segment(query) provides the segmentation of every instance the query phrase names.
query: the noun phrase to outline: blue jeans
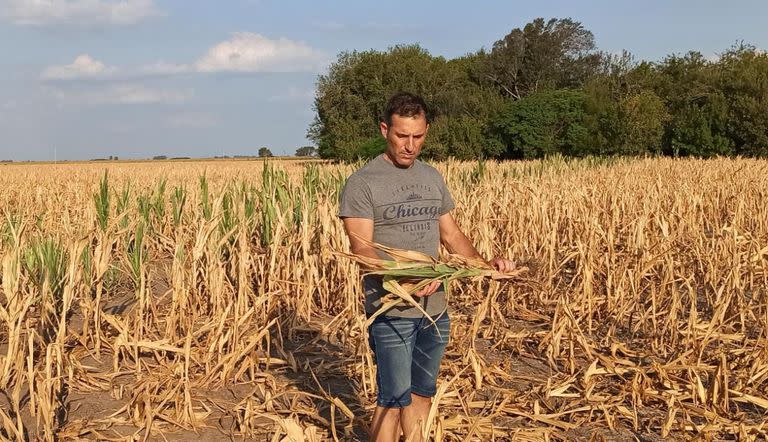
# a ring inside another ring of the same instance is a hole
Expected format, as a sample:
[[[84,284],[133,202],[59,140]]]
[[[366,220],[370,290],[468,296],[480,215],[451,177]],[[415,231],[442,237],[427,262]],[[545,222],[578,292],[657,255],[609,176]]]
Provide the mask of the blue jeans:
[[[426,397],[433,397],[436,393],[436,381],[440,363],[449,340],[450,324],[448,313],[444,312],[441,316],[435,318],[434,326],[428,318],[409,318],[378,316],[369,327],[369,344],[374,353],[377,367],[377,405],[381,407],[394,408],[402,408],[411,404],[411,392]]]

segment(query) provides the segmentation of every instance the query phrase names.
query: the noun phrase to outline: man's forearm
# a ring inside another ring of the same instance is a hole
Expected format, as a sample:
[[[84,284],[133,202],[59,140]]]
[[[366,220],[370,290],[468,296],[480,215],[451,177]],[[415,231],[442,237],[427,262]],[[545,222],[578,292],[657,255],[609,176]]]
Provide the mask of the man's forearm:
[[[478,258],[485,261],[485,259],[477,250],[464,233],[460,231],[456,231],[450,238],[446,238],[444,244],[450,253],[472,258]]]
[[[356,255],[371,258],[378,259],[382,259],[378,254],[374,248],[367,246],[361,246],[359,247],[352,247],[351,252]]]
[[[353,245],[351,249],[352,254],[369,258],[376,259],[382,259],[378,254],[375,249],[369,246],[363,245],[356,247]],[[371,270],[368,267],[362,264],[358,264],[365,270]]]

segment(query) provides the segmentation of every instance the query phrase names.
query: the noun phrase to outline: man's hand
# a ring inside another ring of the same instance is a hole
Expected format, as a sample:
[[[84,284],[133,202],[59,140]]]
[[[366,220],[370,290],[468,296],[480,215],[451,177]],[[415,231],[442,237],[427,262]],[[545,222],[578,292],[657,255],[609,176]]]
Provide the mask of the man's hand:
[[[439,281],[434,281],[429,284],[417,292],[414,296],[420,297],[424,297],[429,296],[436,292],[441,285],[441,281],[437,280]]]
[[[489,263],[491,265],[498,271],[502,273],[508,273],[514,271],[516,267],[515,263],[513,261],[502,258],[497,257],[492,259]]]
[[[434,281],[424,287],[414,294],[414,296],[419,297],[424,297],[429,296],[433,294],[439,289],[441,285],[441,281]],[[399,283],[406,286],[414,286],[418,284],[424,280],[420,279],[409,278],[405,279],[400,279]]]

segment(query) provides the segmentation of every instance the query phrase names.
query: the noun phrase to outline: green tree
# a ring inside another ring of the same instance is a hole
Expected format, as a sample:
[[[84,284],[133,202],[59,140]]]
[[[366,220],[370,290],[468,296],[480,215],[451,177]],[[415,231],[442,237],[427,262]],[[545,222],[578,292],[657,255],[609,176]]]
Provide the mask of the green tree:
[[[377,156],[382,153],[386,150],[387,144],[386,139],[379,134],[372,137],[366,140],[364,140],[359,149],[358,153],[358,157],[364,159],[371,159]]]
[[[472,70],[481,55],[475,54],[451,60],[433,56],[417,45],[393,47],[386,51],[347,52],[340,54],[336,62],[331,65],[328,74],[319,77],[315,102],[316,117],[307,134],[318,146],[320,157],[352,160],[366,156],[376,149],[380,133],[378,127],[386,101],[393,93],[403,90],[422,95],[429,105],[435,120],[423,152],[426,157],[443,158],[463,152],[482,152],[489,156],[492,152],[485,152],[486,147],[494,144],[486,141],[488,117],[502,104],[501,98],[490,88],[479,85],[472,77]],[[465,129],[472,125],[470,132]]]
[[[295,153],[295,156],[300,157],[311,156],[315,156],[317,153],[317,148],[314,146],[302,146],[297,149]]]
[[[565,155],[583,155],[591,153],[586,115],[586,96],[582,91],[556,90],[534,93],[520,100],[509,102],[494,120],[492,124],[501,141],[505,144],[508,155],[514,158],[537,158],[558,153]]]
[[[718,73],[717,86],[725,99],[728,109],[727,126],[726,131],[729,138],[733,142],[736,153],[753,156],[768,156],[768,54],[762,51],[758,51],[754,46],[741,43],[734,46],[721,55],[717,68]]]
[[[618,154],[626,133],[625,121],[622,115],[621,107],[617,98],[620,90],[610,82],[611,77],[607,76],[590,82],[582,89],[585,96],[585,112],[584,123],[591,135],[591,140],[589,153],[596,155],[607,155]]]
[[[722,92],[718,90],[716,82],[717,64],[709,61],[699,52],[692,51],[682,56],[672,55],[667,57],[655,67],[656,73],[653,84],[656,93],[664,102],[671,117],[665,131],[663,152],[672,155],[689,155],[705,157],[716,155],[729,155],[734,153],[734,143],[728,136],[727,130],[728,118],[728,104]]]
[[[374,51],[354,52],[342,52],[329,69],[328,74],[320,76],[317,83],[317,94],[315,100],[316,117],[307,135],[318,145],[320,157],[331,157],[352,160],[358,157],[360,145],[366,140],[375,137],[378,133],[378,125],[385,101],[390,94],[398,90],[407,90],[417,93],[422,93],[436,69],[432,68],[433,58],[424,50],[417,46],[397,46],[386,52]]]
[[[426,156],[436,159],[445,159],[451,157],[461,159],[475,159],[485,157],[495,157],[504,154],[504,146],[491,132],[489,125],[492,116],[501,110],[506,100],[491,88],[480,85],[476,78],[476,73],[479,65],[483,60],[483,54],[479,52],[448,61],[445,66],[448,87],[440,88],[434,95],[436,114],[431,124],[424,150]]]
[[[553,18],[547,21],[542,18],[537,18],[522,29],[518,28],[514,29],[503,38],[495,42],[479,71],[480,76],[494,85],[505,95],[514,99],[519,99],[529,94],[546,89],[578,87],[597,73],[601,64],[601,54],[595,52],[594,35],[580,23],[569,18],[561,19]]]
[[[374,157],[387,146],[377,129],[386,99],[394,92],[405,90],[422,95],[432,109],[431,126],[422,154],[427,158],[536,157],[553,153],[568,155],[637,155],[646,153],[695,156],[732,155],[768,156],[768,55],[747,44],[736,44],[713,62],[696,51],[668,56],[659,62],[637,61],[629,52],[613,55],[596,51],[593,34],[571,18],[546,20],[539,18],[497,40],[490,51],[483,50],[451,60],[433,56],[417,45],[396,46],[384,51],[344,52],[318,80],[315,103],[316,117],[308,132],[322,157],[349,160]]]
[[[722,94],[713,93],[694,101],[688,103],[683,107],[677,109],[673,116],[673,121],[669,130],[670,144],[669,148],[672,155],[689,155],[703,157],[710,157],[716,155],[734,155],[734,142],[725,134],[728,120],[728,110],[725,98]]]
[[[261,147],[258,151],[258,156],[261,157],[273,157],[273,155],[270,149],[266,147]]]
[[[663,102],[654,92],[646,90],[621,100],[621,106],[622,116],[624,120],[624,139],[620,153],[634,155],[652,153],[661,154],[662,140],[666,123],[670,118]]]
[[[429,156],[436,159],[444,159],[450,157],[467,160],[488,157],[496,157],[505,153],[505,147],[497,137],[493,136],[487,128],[485,121],[469,115],[451,116],[438,116],[431,125],[424,150]]]
[[[624,51],[620,54],[602,54],[602,64],[597,74],[584,84],[582,89],[586,95],[586,123],[590,134],[590,153],[597,155],[606,155],[660,153],[664,132],[669,119],[665,102],[653,93],[654,82],[657,76],[655,65],[645,61],[637,62],[630,52]]]

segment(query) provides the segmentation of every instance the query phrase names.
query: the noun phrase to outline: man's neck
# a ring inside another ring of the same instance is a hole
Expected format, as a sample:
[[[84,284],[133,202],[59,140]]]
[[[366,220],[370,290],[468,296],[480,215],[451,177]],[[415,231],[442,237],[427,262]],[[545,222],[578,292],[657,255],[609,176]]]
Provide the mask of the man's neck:
[[[404,169],[404,170],[412,168],[416,161],[414,158],[414,160],[409,166],[405,167],[399,165],[391,159],[388,153],[389,152],[384,152],[382,155],[385,160],[394,166],[400,169]]]

